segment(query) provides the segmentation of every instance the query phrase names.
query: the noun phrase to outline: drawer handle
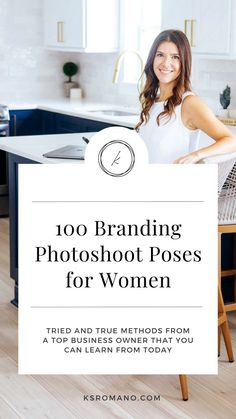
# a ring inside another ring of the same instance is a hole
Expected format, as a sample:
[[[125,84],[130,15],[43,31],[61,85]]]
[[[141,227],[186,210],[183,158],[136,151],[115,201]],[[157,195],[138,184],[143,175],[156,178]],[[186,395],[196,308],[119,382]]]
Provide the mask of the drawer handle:
[[[192,47],[196,47],[195,39],[195,35],[196,21],[194,18],[192,21],[191,19],[191,45]]]
[[[191,46],[192,46],[192,42],[191,37],[192,35],[191,30],[191,26],[189,28],[189,24],[191,25],[191,20],[187,19],[185,19],[184,22],[184,32],[188,39]]]
[[[64,42],[64,22],[62,21],[58,21],[57,24],[57,42],[61,42],[60,43]]]

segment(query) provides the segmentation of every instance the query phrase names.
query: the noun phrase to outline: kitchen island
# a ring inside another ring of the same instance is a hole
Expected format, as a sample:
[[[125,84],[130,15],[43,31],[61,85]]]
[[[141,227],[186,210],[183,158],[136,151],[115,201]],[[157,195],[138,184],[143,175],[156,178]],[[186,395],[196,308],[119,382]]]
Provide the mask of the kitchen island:
[[[68,159],[59,159],[47,158],[43,156],[43,154],[63,146],[68,145],[77,145],[81,146],[85,148],[86,144],[82,139],[83,136],[89,139],[96,133],[90,133],[87,132],[83,133],[66,134],[46,135],[9,137],[5,137],[0,139],[0,149],[5,151],[10,154],[18,156],[22,158],[28,159],[38,163],[47,163],[54,164],[63,163],[68,163]],[[81,161],[77,160],[71,160],[75,163],[81,163]]]
[[[38,164],[42,163],[57,164],[69,163],[80,164],[84,162],[80,160],[56,159],[43,157],[43,154],[66,145],[78,145],[85,148],[86,144],[81,137],[91,138],[95,133],[85,133],[68,134],[58,135],[32,136],[22,137],[7,137],[0,139],[0,149],[6,151],[8,155],[9,181],[9,206],[10,228],[10,276],[15,282],[15,287],[14,296],[11,302],[18,307],[18,164]]]

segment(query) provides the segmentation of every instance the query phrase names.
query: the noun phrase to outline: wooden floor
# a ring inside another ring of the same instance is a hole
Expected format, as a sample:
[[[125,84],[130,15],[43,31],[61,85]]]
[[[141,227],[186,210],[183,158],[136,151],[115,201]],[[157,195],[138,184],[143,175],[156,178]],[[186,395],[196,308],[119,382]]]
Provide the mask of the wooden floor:
[[[177,376],[53,376],[18,376],[17,371],[17,309],[9,303],[13,293],[13,281],[9,278],[8,229],[8,219],[0,219],[0,419],[14,419],[19,418],[26,419],[114,419],[152,419],[161,418],[185,419],[189,418],[204,419],[236,419],[236,363],[228,363],[224,348],[219,363],[219,376],[189,376],[190,399],[186,402],[181,401],[181,395]],[[160,401],[84,401],[83,396],[87,394],[97,394],[101,396],[106,394],[125,395],[160,395]],[[235,357],[236,355],[236,312],[229,316]],[[202,362],[199,358],[192,362]]]

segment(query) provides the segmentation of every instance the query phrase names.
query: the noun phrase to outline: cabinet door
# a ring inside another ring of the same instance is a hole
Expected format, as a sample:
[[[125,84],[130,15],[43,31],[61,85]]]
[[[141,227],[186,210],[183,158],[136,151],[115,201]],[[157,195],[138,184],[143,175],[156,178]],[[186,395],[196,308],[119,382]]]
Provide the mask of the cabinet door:
[[[233,57],[234,56],[235,58],[236,54],[236,27],[235,23],[236,9],[236,1],[232,1],[231,6],[231,42],[230,51]]]
[[[42,124],[42,134],[45,135],[52,134],[56,134],[55,115],[55,113],[53,112],[48,111],[40,110],[41,114]]]
[[[61,23],[64,22],[63,10],[62,7],[63,5],[61,0],[44,0],[44,41],[45,45],[51,47],[55,47],[60,46],[61,40]]]
[[[72,49],[83,49],[85,46],[85,4],[86,0],[44,0],[44,28],[45,46],[63,50]]]
[[[119,8],[119,0],[44,0],[44,43],[47,48],[65,51],[98,52],[105,52],[116,51],[118,47]]]
[[[85,126],[85,131],[88,132],[96,132],[101,131],[101,130],[109,127],[114,126],[114,125],[103,122],[91,120],[84,120]]]
[[[10,228],[10,275],[15,281],[15,296],[11,302],[18,307],[18,168],[19,164],[38,164],[37,162],[9,153],[8,156],[9,183],[9,206]]]
[[[97,132],[105,128],[113,126],[114,125],[110,124],[104,122],[92,120],[87,119],[63,114],[58,114],[54,113],[55,121],[55,130],[57,134],[70,133],[96,132]]]
[[[63,13],[64,19],[61,26],[61,35],[62,43],[65,48],[80,49],[85,48],[85,29],[86,21],[85,23],[86,0],[67,0],[62,2],[63,4]]]
[[[36,109],[30,110],[10,110],[10,136],[19,136],[38,135],[42,134],[42,123],[40,111]]]
[[[85,120],[81,118],[57,113],[57,115],[55,112],[55,129],[57,134],[79,133],[87,131],[86,130],[84,122]]]
[[[189,32],[190,36],[190,20],[192,19],[193,7],[193,0],[166,0],[162,2],[162,22],[161,26],[162,30],[171,29],[178,29],[184,32]]]
[[[228,54],[230,51],[230,40],[231,18],[231,0],[215,0],[213,5],[211,0],[199,0],[193,3],[192,37],[192,48],[193,52],[211,54]]]
[[[91,52],[105,52],[116,51],[119,47],[118,41],[119,27],[119,0],[86,0],[86,51]]]
[[[231,13],[231,0],[215,0],[214,3],[210,0],[181,0],[177,2],[176,0],[165,0],[162,4],[162,29],[171,29],[169,28],[179,29],[185,32],[189,40],[193,53],[210,54],[228,54],[230,51]]]

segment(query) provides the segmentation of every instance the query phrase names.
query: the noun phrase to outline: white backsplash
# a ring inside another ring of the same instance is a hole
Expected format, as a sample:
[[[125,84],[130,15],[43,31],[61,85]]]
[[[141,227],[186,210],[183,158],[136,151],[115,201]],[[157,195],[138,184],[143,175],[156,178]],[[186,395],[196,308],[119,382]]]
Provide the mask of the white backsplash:
[[[197,58],[195,55],[193,58],[193,65],[192,82],[194,90],[216,111],[221,107],[219,100],[219,95],[226,86],[228,84],[231,88],[231,100],[230,109],[236,109],[236,59],[232,60],[220,59],[205,59]]]
[[[63,96],[63,82],[66,78],[62,72],[62,66],[65,61],[70,60],[71,56],[69,53],[60,53],[46,50],[43,46],[43,0],[0,0],[0,73],[1,77],[0,82],[0,103],[19,101],[23,102],[34,101],[44,98],[55,98]]]
[[[137,85],[126,84],[122,83],[116,84],[112,84],[112,78],[117,54],[79,54],[79,61],[81,65],[81,70],[80,81],[83,88],[88,99],[122,104],[132,106],[137,106],[138,94]],[[236,60],[208,59],[204,59],[193,56],[192,84],[193,90],[198,94],[212,107],[215,112],[220,108],[219,97],[220,92],[225,88],[227,84],[231,87],[231,108],[236,108]]]
[[[113,84],[112,79],[117,54],[104,54],[66,53],[46,50],[43,45],[43,0],[0,0],[0,102],[10,102],[19,101],[24,102],[47,98],[63,98],[63,82],[66,78],[62,72],[63,62],[72,60],[78,63],[80,67],[79,75],[73,79],[79,81],[84,92],[85,98],[90,101],[116,104],[128,106],[137,106],[138,100],[138,93],[137,86],[123,83]],[[225,88],[226,84],[230,84],[232,100],[231,108],[236,108],[236,60],[202,59],[194,57],[193,62],[193,75],[192,80],[194,90],[204,98],[215,111],[219,108],[219,93]]]
[[[87,99],[92,101],[130,106],[138,106],[138,98],[139,94],[137,85],[121,83],[113,84],[112,79],[113,77],[114,67],[118,54],[114,53],[89,54],[85,53],[78,54],[81,69],[79,77],[79,81]]]

